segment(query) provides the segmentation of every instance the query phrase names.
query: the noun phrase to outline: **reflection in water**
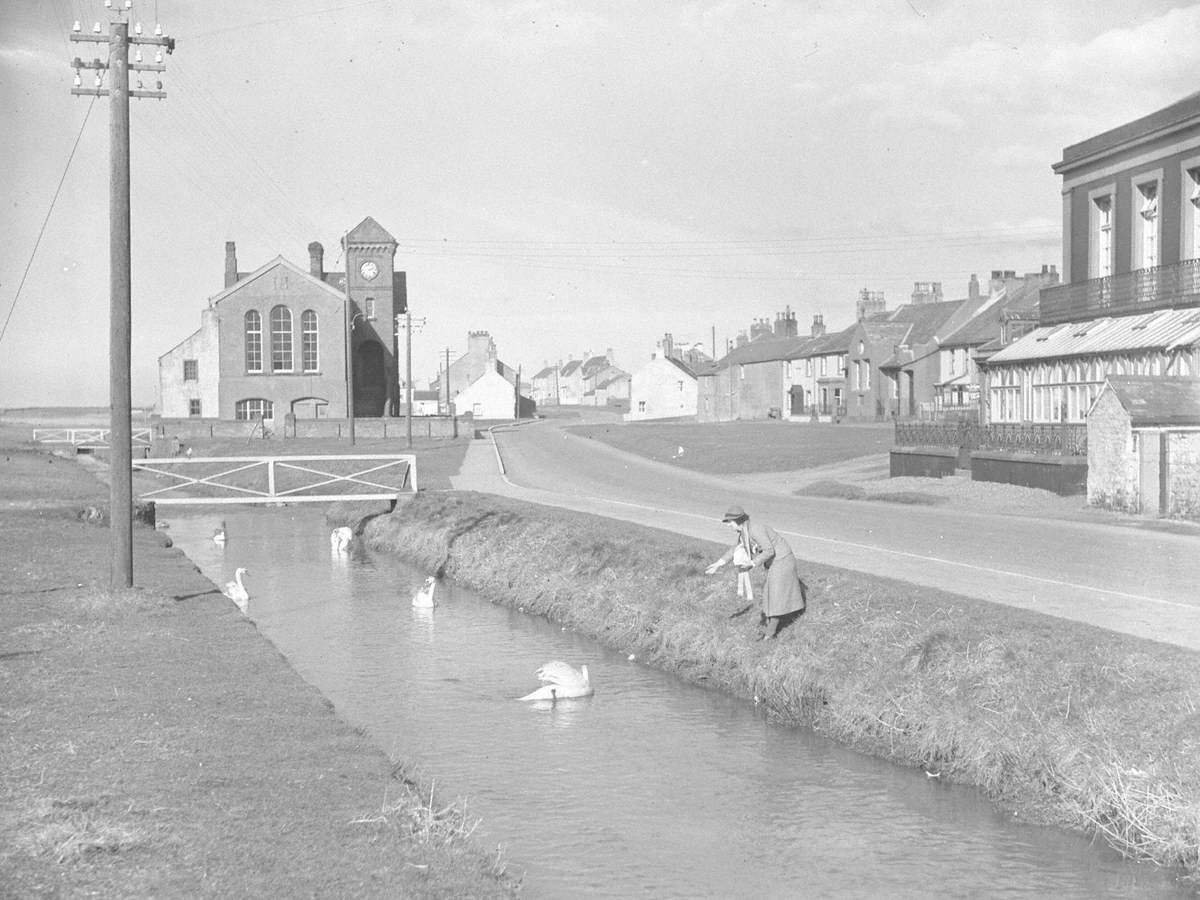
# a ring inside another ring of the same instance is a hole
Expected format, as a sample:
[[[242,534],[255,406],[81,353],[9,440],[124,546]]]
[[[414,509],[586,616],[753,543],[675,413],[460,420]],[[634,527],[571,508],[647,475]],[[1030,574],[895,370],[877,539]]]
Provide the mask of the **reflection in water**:
[[[326,556],[329,532],[318,511],[285,509],[228,514],[228,543],[222,550],[209,540],[215,517],[172,518],[172,536],[212,581],[221,585],[240,564],[254,571],[255,621],[304,678],[319,687],[346,720],[366,728],[382,749],[438,782],[438,790],[469,797],[471,814],[484,819],[476,835],[482,846],[501,844],[512,871],[525,873],[523,895],[531,897],[860,897],[901,896],[1106,898],[1191,896],[1163,872],[1123,862],[1116,854],[1074,835],[1016,824],[973,791],[850,752],[805,730],[772,726],[752,703],[690,686],[548,622],[482,600],[450,582],[439,582],[436,610],[410,606],[425,576],[390,557],[356,552],[341,560]],[[520,703],[539,664],[557,658],[588,665],[597,693],[581,700]]]

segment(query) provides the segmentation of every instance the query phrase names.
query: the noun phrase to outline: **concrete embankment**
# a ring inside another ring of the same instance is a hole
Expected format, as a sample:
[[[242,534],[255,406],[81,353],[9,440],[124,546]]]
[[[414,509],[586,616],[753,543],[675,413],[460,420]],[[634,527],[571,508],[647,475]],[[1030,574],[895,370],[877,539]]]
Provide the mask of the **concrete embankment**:
[[[724,549],[718,545],[638,525],[486,494],[458,492],[417,496],[369,524],[365,537],[375,549],[395,552],[494,600],[547,617],[682,677],[764,703],[780,721],[810,727],[853,748],[925,770],[930,776],[972,784],[1022,817],[1100,835],[1130,855],[1197,874],[1200,837],[1200,654],[1060,619],[829,567],[801,564],[810,592],[809,611],[773,641],[759,640],[757,608],[742,612],[731,575],[705,576],[702,569]]]

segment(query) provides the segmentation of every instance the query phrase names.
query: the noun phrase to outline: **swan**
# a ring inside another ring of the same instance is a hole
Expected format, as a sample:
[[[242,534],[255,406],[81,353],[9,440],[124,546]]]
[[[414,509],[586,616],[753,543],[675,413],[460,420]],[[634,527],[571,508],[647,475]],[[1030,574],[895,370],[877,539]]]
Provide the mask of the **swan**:
[[[354,536],[353,530],[347,526],[343,526],[333,529],[330,535],[330,539],[331,549],[338,552],[348,551]]]
[[[559,661],[551,661],[540,667],[536,672],[538,679],[543,683],[541,687],[519,699],[523,701],[534,700],[551,700],[579,698],[592,695],[594,691],[590,683],[587,665],[582,665],[578,670],[566,663]]]
[[[226,527],[224,521],[222,521],[220,527],[214,529],[212,536],[212,540],[215,544],[223,546],[226,542]]]
[[[243,575],[248,574],[248,570],[242,566],[235,570],[234,579],[226,584],[223,590],[223,594],[234,602],[242,613],[246,615],[248,608],[249,594],[242,581]]]
[[[422,588],[417,591],[412,600],[412,606],[420,608],[432,608],[436,605],[435,596],[435,588],[436,582],[435,577],[431,576],[426,579]]]

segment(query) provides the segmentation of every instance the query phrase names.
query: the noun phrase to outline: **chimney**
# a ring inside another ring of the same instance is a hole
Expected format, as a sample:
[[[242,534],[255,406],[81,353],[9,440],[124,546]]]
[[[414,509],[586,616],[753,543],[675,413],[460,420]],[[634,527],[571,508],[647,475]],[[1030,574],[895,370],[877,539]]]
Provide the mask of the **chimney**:
[[[989,294],[994,295],[1004,288],[1004,272],[1001,270],[992,270],[991,273],[989,287]]]
[[[238,279],[238,275],[235,242],[231,241],[227,241],[225,245],[225,266],[224,285],[227,289],[236,283]]]
[[[667,359],[673,358],[675,354],[674,355],[673,333],[664,333],[662,344],[663,357]]]
[[[315,241],[308,244],[308,249],[310,260],[310,274],[315,278],[324,282],[323,256],[324,250],[322,244]]]
[[[750,339],[744,330],[738,333],[734,346],[739,348],[748,344]]]
[[[859,298],[856,304],[856,320],[860,321],[886,311],[884,295],[884,291],[871,291],[864,288],[860,290]]]
[[[972,273],[969,280],[968,291],[969,300],[974,301],[978,300],[980,296],[980,287],[979,282],[975,273]]]
[[[777,337],[796,337],[798,333],[795,315],[788,306],[783,313],[777,313],[774,326],[774,335]]]
[[[813,317],[811,329],[811,336],[815,338],[825,335],[826,329],[823,320],[823,315],[818,314]]]

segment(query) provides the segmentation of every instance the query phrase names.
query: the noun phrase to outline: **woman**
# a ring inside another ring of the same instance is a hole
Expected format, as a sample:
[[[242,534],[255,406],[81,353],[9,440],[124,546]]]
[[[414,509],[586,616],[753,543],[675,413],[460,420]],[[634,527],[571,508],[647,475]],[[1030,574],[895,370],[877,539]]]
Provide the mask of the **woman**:
[[[722,521],[739,532],[735,544],[717,561],[706,568],[705,574],[714,574],[733,559],[735,550],[740,546],[750,553],[750,566],[763,565],[766,572],[766,583],[762,603],[762,610],[766,628],[763,640],[774,638],[779,630],[801,614],[805,608],[805,599],[793,552],[785,540],[769,526],[756,522],[752,523],[741,506],[733,506],[725,514]]]

